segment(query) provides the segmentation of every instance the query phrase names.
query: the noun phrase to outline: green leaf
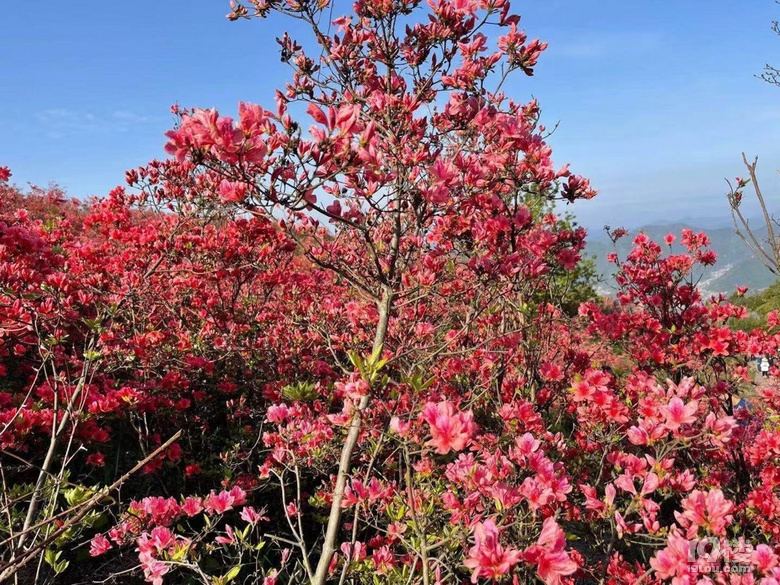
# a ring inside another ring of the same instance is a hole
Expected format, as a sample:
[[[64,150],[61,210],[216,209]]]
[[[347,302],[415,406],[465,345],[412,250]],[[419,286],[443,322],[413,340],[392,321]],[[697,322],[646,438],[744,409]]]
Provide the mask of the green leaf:
[[[383,349],[381,345],[375,349],[369,358],[368,363],[373,366],[379,362]]]
[[[363,376],[364,374],[364,364],[361,358],[356,353],[352,351],[348,351],[347,355],[350,361],[353,365]]]
[[[58,546],[63,546],[67,544],[70,540],[74,538],[80,528],[79,526],[73,526],[66,530],[55,539],[54,544]]]
[[[231,581],[236,578],[239,574],[241,569],[241,565],[239,565],[234,567],[222,578],[224,579],[224,583],[227,583]]]
[[[76,506],[85,502],[94,494],[94,490],[92,489],[81,486],[76,486],[75,488],[69,489],[63,489],[62,493],[70,507]]]
[[[310,402],[316,399],[318,395],[315,384],[311,382],[296,382],[298,383],[286,385],[281,391],[282,396],[285,400],[297,402]]]
[[[174,562],[179,562],[183,561],[186,557],[189,550],[189,546],[177,546],[172,555],[170,555],[170,560]]]
[[[84,354],[84,358],[89,361],[96,361],[101,357],[101,353],[99,351],[91,350],[87,350]]]
[[[55,551],[52,549],[46,549],[44,555],[44,559],[46,563],[53,567],[54,567],[56,563],[61,555],[61,551]]]
[[[99,331],[102,323],[102,319],[98,318],[93,319],[85,318],[84,322],[91,331]]]

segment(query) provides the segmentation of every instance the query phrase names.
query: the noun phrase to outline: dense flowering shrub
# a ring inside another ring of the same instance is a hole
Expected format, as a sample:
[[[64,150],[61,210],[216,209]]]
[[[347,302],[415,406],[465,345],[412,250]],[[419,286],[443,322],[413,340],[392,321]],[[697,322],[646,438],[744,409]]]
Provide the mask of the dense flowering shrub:
[[[99,202],[68,202],[58,190],[24,193],[8,184],[9,171],[0,169],[0,480],[0,579],[73,582],[84,566],[119,580],[131,574],[150,583],[531,583],[775,583],[780,577],[776,543],[780,511],[776,383],[752,384],[752,356],[774,354],[780,341],[777,314],[762,329],[743,333],[728,326],[746,312],[721,298],[703,299],[692,280],[698,266],[716,261],[704,234],[682,233],[682,254],[639,235],[628,258],[615,260],[619,290],[614,301],[582,302],[573,315],[564,290],[576,280],[586,232],[551,212],[551,202],[593,197],[587,181],[552,163],[536,103],[517,104],[500,91],[512,72],[531,74],[545,44],[527,39],[507,1],[443,1],[355,3],[351,15],[331,17],[329,3],[233,2],[231,18],[264,17],[273,10],[309,25],[317,46],[309,52],[286,34],[278,42],[294,76],[272,110],[241,102],[236,119],[208,110],[175,108],[180,120],[165,146],[172,158],[127,172],[127,184]]]

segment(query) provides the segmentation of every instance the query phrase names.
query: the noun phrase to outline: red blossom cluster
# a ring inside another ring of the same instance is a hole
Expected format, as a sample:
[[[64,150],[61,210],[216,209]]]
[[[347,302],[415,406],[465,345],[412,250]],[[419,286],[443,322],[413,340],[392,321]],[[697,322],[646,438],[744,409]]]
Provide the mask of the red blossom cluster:
[[[730,327],[746,311],[719,298],[704,299],[694,283],[698,269],[716,261],[703,233],[666,237],[667,250],[640,233],[625,260],[612,255],[619,289],[615,300],[576,297],[586,232],[553,211],[553,201],[588,199],[595,194],[585,179],[553,164],[537,102],[517,104],[500,90],[512,71],[530,75],[547,44],[526,38],[507,0],[357,1],[347,16],[330,15],[329,1],[255,0],[232,4],[232,19],[280,13],[308,25],[317,44],[309,53],[285,33],[278,45],[294,76],[271,109],[240,102],[236,119],[212,110],[175,108],[180,124],[166,135],[171,158],[127,172],[127,185],[99,202],[68,201],[59,190],[23,192],[7,183],[11,172],[0,167],[0,516],[0,582],[41,562],[40,576],[66,579],[74,559],[111,573],[133,552],[137,574],[155,585],[187,579],[213,583],[498,583],[777,583],[780,527],[780,390],[774,380],[755,388],[750,370],[753,356],[777,353],[780,319],[772,314],[765,328],[748,333]],[[753,552],[738,558],[749,570],[729,575],[730,558],[696,547],[707,538],[753,544]]]

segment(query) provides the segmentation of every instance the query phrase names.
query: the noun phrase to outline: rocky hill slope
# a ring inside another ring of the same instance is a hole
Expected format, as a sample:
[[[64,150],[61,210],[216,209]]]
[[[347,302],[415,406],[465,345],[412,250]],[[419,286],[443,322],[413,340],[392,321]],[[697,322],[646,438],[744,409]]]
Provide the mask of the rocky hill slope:
[[[642,231],[655,240],[661,242],[666,234],[671,233],[679,236],[683,229],[688,228],[697,231],[705,231],[711,240],[711,248],[719,255],[715,265],[706,269],[700,274],[699,287],[707,294],[723,293],[730,294],[734,292],[737,286],[749,286],[751,291],[756,292],[765,288],[777,280],[754,256],[731,227],[702,228],[686,223],[668,223],[670,224],[649,225],[642,228],[630,231],[631,237],[621,239],[616,250],[623,259],[630,249],[633,236]],[[598,290],[603,294],[614,294],[613,266],[606,261],[606,255],[615,249],[605,232],[591,230],[586,254],[594,257],[598,274],[604,279]],[[682,250],[677,244],[672,249],[677,253]],[[759,232],[760,237],[765,237],[766,229]]]

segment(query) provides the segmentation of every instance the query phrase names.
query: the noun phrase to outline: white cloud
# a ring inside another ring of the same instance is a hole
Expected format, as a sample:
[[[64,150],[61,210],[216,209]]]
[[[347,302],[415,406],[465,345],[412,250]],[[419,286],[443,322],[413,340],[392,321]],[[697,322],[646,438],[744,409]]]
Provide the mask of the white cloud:
[[[117,120],[123,121],[129,123],[143,123],[152,120],[152,117],[148,116],[142,115],[137,114],[131,111],[123,110],[117,110],[112,113],[113,118]]]
[[[94,133],[122,133],[130,131],[135,126],[152,121],[152,117],[143,115],[127,110],[116,110],[107,114],[98,114],[91,112],[80,111],[63,108],[49,108],[35,113],[34,116],[40,128],[49,139],[60,139],[75,134],[80,135]]]

